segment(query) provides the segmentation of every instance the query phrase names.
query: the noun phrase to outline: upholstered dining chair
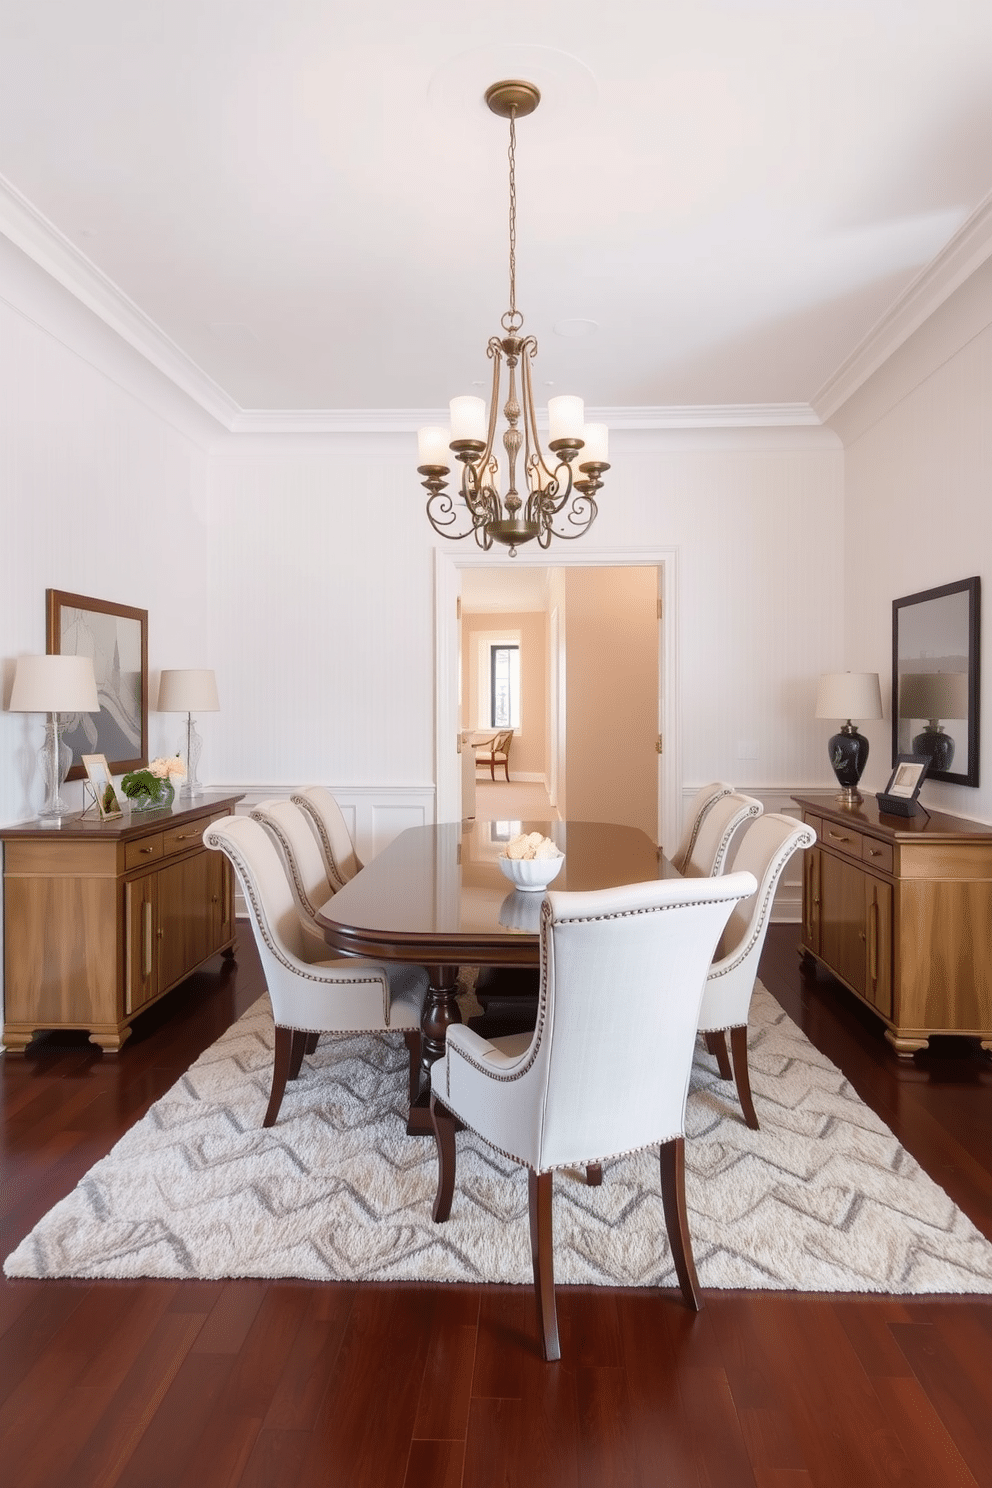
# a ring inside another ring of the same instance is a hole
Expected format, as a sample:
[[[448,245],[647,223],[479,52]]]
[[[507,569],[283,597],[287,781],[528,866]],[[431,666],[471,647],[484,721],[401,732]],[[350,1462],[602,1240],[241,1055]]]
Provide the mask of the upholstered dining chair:
[[[308,818],[301,808],[289,799],[263,801],[249,810],[251,818],[261,823],[274,841],[286,872],[295,903],[302,919],[305,936],[306,959],[321,960],[328,956],[328,947],[316,918],[317,913],[333,895],[338,886],[330,883],[324,858]]]
[[[492,781],[495,782],[496,777],[495,772],[498,765],[503,767],[507,784],[509,782],[508,757],[515,730],[511,729],[496,733],[492,739],[475,747],[475,764],[489,767]]]
[[[685,1302],[697,1311],[701,1306],[687,1222],[684,1188],[684,1123],[686,1099],[703,986],[716,944],[734,906],[756,888],[750,872],[703,880],[664,880],[590,892],[548,892],[542,906],[540,994],[536,1030],[489,1041],[465,1025],[448,1026],[445,1056],[433,1065],[431,1109],[440,1165],[433,1219],[442,1223],[450,1214],[455,1180],[455,1131],[462,1123],[495,1149],[528,1168],[531,1254],[545,1359],[560,1358],[554,1291],[552,1243],[553,1170],[567,1166],[586,1167],[590,1183],[598,1182],[602,1160],[660,1143],[661,1193],[674,1264]]]
[[[420,1077],[420,1020],[428,982],[424,969],[410,965],[385,966],[359,958],[308,960],[305,952],[303,924],[274,843],[261,823],[250,818],[229,816],[213,822],[202,835],[206,847],[225,853],[238,877],[247,904],[271,1002],[275,1027],[275,1051],[271,1091],[263,1127],[274,1125],[288,1079],[297,1077],[303,1058],[321,1033],[402,1031],[409,1053],[409,1100],[416,1099]]]
[[[724,782],[717,781],[704,786],[696,793],[689,808],[680,841],[671,856],[671,863],[681,873],[689,859],[703,818],[719,798],[733,793],[734,787]]]
[[[733,791],[715,801],[700,823],[692,848],[681,870],[686,877],[708,877],[725,873],[729,860],[730,850],[738,833],[746,823],[761,815],[763,807],[759,800],[739,792]]]
[[[356,852],[352,838],[340,808],[332,793],[322,786],[307,786],[292,794],[291,801],[306,813],[323,854],[330,884],[335,889],[342,887],[359,872],[363,865]]]
[[[759,962],[769,922],[772,903],[784,869],[795,852],[814,845],[817,835],[811,827],[781,813],[770,813],[750,822],[741,839],[734,863],[735,871],[748,871],[757,879],[757,893],[734,908],[706,979],[698,1024],[711,1054],[717,1059],[722,1079],[734,1080],[746,1124],[753,1129],[758,1129],[749,1076],[747,1042],[748,1014]],[[731,1072],[725,1037],[729,1029],[734,1068]]]

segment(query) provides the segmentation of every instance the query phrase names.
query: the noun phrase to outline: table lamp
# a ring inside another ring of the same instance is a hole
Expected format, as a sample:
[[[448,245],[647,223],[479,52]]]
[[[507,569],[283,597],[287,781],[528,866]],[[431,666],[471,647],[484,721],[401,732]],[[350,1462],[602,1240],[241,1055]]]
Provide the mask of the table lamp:
[[[828,743],[830,761],[842,790],[837,798],[843,805],[858,805],[863,799],[857,788],[869,756],[869,740],[859,733],[852,719],[871,720],[883,717],[878,673],[843,672],[821,675],[818,689],[815,714],[817,718],[846,719],[839,732],[831,737]]]
[[[898,715],[900,719],[927,721],[924,730],[912,740],[913,752],[928,757],[930,770],[948,771],[953,760],[955,739],[944,731],[941,720],[966,720],[968,716],[968,675],[964,672],[903,673],[898,682]]]
[[[186,763],[186,777],[180,791],[182,797],[199,793],[202,788],[196,772],[202,749],[202,739],[196,731],[193,712],[220,711],[214,670],[210,669],[163,669],[160,675],[158,711],[187,712],[187,721],[184,737],[180,742],[179,751]]]
[[[40,753],[42,772],[46,785],[46,800],[38,819],[48,826],[58,826],[68,809],[61,796],[60,787],[72,760],[72,753],[61,737],[64,726],[59,715],[100,712],[100,706],[92,660],[88,656],[36,655],[18,657],[8,711],[49,714],[45,744]]]

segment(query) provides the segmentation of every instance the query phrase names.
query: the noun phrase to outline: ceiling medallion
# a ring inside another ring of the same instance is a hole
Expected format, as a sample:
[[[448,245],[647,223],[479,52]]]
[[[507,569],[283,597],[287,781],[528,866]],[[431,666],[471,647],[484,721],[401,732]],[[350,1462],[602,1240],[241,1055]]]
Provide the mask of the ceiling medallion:
[[[532,114],[540,102],[540,90],[529,82],[507,80],[491,85],[484,96],[490,111],[509,121],[509,308],[501,320],[504,335],[491,337],[486,351],[493,364],[492,387],[488,413],[484,398],[468,396],[451,399],[451,427],[429,426],[418,430],[418,471],[429,494],[426,513],[437,534],[456,541],[473,534],[480,548],[489,550],[495,541],[509,548],[509,557],[516,556],[518,546],[535,538],[546,549],[554,538],[575,539],[587,532],[598,512],[595,497],[607,469],[608,431],[604,424],[585,424],[582,398],[562,395],[548,400],[550,462],[539,441],[530,368],[538,347],[534,336],[521,336],[523,317],[516,307],[516,119]],[[501,462],[494,450],[504,362],[508,379],[502,439],[508,488],[501,496]],[[457,498],[445,490],[451,466],[451,452],[463,467]],[[523,497],[516,488],[518,458],[522,466]],[[521,379],[518,399],[517,368]]]

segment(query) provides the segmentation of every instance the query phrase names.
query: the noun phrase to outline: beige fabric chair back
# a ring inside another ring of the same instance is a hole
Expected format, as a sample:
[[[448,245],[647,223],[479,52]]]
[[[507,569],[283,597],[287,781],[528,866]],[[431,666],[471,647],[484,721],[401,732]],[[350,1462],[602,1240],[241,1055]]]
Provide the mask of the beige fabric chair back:
[[[326,959],[330,953],[316,919],[317,913],[333,895],[334,889],[329,882],[325,862],[315,835],[303,810],[291,801],[269,800],[250,809],[249,816],[262,824],[274,842],[281,858],[298,911],[303,918],[305,931],[314,944],[318,959]]]
[[[537,1025],[524,1048],[502,1057],[491,1044],[459,1025],[448,1029],[447,1058],[434,1067],[433,1087],[444,1104],[487,1140],[536,1171],[586,1164],[683,1134],[685,1102],[704,983],[721,932],[738,900],[755,891],[753,875],[737,873],[703,881],[664,880],[592,892],[548,892],[542,914],[542,977]]]
[[[761,815],[763,808],[759,800],[739,792],[733,791],[716,800],[702,819],[691,852],[682,870],[687,877],[710,877],[724,873],[730,860],[731,847],[738,832],[749,821]]]
[[[303,788],[291,796],[292,802],[306,813],[323,854],[329,882],[333,888],[340,888],[358,873],[363,865],[357,855],[346,823],[334,795],[323,786],[316,785]]]
[[[671,857],[672,864],[681,873],[690,857],[703,818],[718,799],[733,792],[733,786],[727,783],[716,781],[702,787],[696,794],[689,808],[681,838]]]

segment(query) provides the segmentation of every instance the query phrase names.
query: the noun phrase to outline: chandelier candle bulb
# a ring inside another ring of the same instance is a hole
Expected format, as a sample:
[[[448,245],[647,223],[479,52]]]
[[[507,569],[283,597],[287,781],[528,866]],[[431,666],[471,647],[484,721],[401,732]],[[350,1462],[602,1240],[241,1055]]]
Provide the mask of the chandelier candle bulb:
[[[451,465],[450,446],[451,432],[442,426],[426,426],[418,430],[418,456],[420,465],[448,469]]]
[[[462,396],[451,399],[450,403],[451,427],[451,441],[473,440],[485,444],[487,433],[487,417],[486,404],[484,398],[473,396]]]
[[[548,406],[549,424],[549,443],[552,448],[558,440],[582,440],[584,430],[584,403],[582,398],[569,395],[562,395],[549,400]]]
[[[604,424],[594,423],[585,425],[581,432],[585,447],[579,452],[578,460],[580,464],[593,463],[607,464],[608,458],[608,427]]]

